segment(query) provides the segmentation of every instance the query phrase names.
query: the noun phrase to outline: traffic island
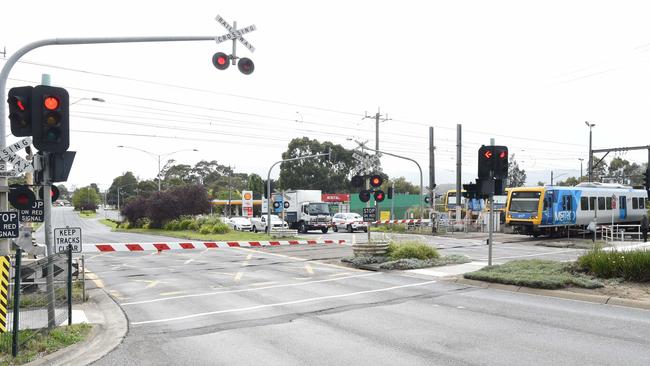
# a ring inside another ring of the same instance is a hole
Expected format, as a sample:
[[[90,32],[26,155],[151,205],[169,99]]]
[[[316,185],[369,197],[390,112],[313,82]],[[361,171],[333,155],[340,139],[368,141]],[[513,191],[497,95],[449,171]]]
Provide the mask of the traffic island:
[[[411,242],[399,243],[383,241],[366,244],[354,244],[353,249],[355,256],[342,258],[341,262],[353,267],[357,268],[377,271],[382,270],[405,270],[467,263],[471,261],[468,257],[460,255],[441,256],[436,249],[419,242]],[[355,246],[359,247],[355,251]]]

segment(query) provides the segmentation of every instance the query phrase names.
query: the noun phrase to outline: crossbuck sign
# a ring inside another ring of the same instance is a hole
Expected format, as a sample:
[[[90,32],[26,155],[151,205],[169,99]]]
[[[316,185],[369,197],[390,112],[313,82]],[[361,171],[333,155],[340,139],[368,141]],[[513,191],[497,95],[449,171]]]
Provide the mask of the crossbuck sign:
[[[380,165],[380,160],[381,154],[370,155],[363,153],[361,153],[355,150],[353,153],[353,159],[355,159],[357,163],[355,167],[352,170],[352,175],[367,175],[374,172],[382,172],[382,169]]]
[[[256,25],[251,25],[241,29],[237,29],[232,26],[219,15],[215,18],[219,24],[220,24],[230,32],[226,34],[221,36],[217,36],[215,40],[217,44],[227,41],[239,40],[242,44],[252,52],[255,52],[255,47],[242,37],[243,35],[256,30]]]

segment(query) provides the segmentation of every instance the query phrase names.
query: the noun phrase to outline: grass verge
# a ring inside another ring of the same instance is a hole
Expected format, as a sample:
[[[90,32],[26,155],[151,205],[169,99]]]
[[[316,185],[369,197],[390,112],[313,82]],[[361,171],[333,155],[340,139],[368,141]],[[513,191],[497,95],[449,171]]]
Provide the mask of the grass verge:
[[[111,227],[113,231],[135,233],[174,237],[177,238],[192,240],[209,241],[266,241],[270,239],[266,234],[248,232],[234,231],[223,234],[202,234],[192,230],[174,230],[154,229],[134,228],[126,229],[118,228],[116,223],[109,220],[103,219],[99,222],[110,227]],[[284,240],[290,240],[294,238],[285,238]]]
[[[536,288],[549,289],[557,289],[569,286],[573,286],[585,288],[596,288],[603,287],[603,283],[594,278],[584,274],[576,272],[573,264],[569,263],[545,260],[536,260],[523,260],[513,261],[500,265],[487,266],[478,271],[467,273],[463,276],[469,279]]]
[[[97,216],[97,213],[93,211],[81,211],[79,214],[81,218],[93,218]]]
[[[28,339],[25,343],[20,346],[17,358],[11,357],[11,345],[10,336],[5,336],[9,341],[0,342],[0,366],[18,365],[30,362],[38,358],[57,351],[61,349],[85,340],[90,333],[92,326],[85,323],[59,327],[48,333],[38,333],[33,330],[25,330],[19,331],[19,339],[23,340]]]

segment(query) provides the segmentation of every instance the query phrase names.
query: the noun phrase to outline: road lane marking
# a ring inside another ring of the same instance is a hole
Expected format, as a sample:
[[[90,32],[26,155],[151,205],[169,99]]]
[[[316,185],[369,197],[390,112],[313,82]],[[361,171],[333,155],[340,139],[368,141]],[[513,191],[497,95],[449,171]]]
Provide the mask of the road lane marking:
[[[266,252],[245,248],[232,248],[245,251],[251,251],[257,253],[286,258],[298,261],[315,263],[321,265],[340,269],[344,269],[348,271],[359,272],[367,272],[363,270],[342,266],[337,265],[328,263],[321,262],[317,260],[314,260],[296,257],[275,253]]]
[[[89,279],[99,288],[104,288],[104,285],[102,280],[94,273],[87,269],[85,269],[86,274],[85,276]]]
[[[240,281],[243,276],[243,272],[239,271],[241,272],[237,272],[234,278],[235,281]]]
[[[328,275],[332,277],[341,276],[348,275],[351,273],[349,272],[342,272],[340,273],[336,273]]]
[[[314,274],[314,270],[313,269],[310,265],[309,263],[305,263],[305,266],[304,267],[308,274],[312,275]]]
[[[317,283],[329,282],[343,280],[353,278],[366,277],[371,276],[382,275],[382,272],[373,272],[371,273],[366,273],[358,275],[319,280],[297,283],[274,285],[256,288],[220,291],[216,292],[204,293],[180,296],[139,301],[124,303],[119,304],[124,306],[129,305],[137,305],[179,299],[195,297],[199,297],[223,294],[256,291],[262,290],[295,286],[300,286]]]
[[[184,291],[175,291],[173,292],[168,292],[158,294],[161,296],[169,296],[181,294],[186,292]]]
[[[146,324],[170,322],[195,318],[199,317],[229,313],[250,311],[273,307],[277,307],[326,300],[342,298],[374,293],[390,291],[405,288],[423,286],[438,282],[433,280],[413,284],[394,286],[385,288],[347,293],[343,294],[309,298],[298,300],[276,303],[253,306],[242,308],[222,310],[194,314],[183,316],[168,318],[136,322],[131,322],[130,325],[139,325]]]
[[[182,264],[186,265],[194,261],[194,259],[189,259],[187,260]]]
[[[165,282],[157,280],[134,280],[137,282],[147,283],[148,284],[144,287],[147,289],[155,287],[159,284],[164,283],[168,283],[166,282]]]

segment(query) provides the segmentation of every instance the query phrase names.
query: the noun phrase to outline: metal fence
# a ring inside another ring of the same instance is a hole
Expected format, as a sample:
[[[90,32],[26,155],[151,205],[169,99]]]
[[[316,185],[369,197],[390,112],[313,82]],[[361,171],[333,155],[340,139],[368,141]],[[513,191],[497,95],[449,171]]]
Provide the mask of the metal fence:
[[[16,355],[21,346],[39,334],[65,324],[71,324],[72,298],[72,277],[74,269],[71,252],[58,253],[41,259],[27,259],[22,257],[22,250],[18,249],[14,261],[13,271],[6,294],[0,294],[1,299],[7,298],[5,323],[4,332],[0,332],[0,353]]]

